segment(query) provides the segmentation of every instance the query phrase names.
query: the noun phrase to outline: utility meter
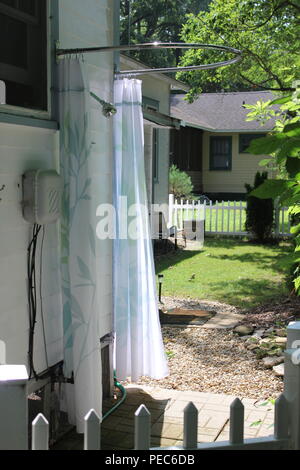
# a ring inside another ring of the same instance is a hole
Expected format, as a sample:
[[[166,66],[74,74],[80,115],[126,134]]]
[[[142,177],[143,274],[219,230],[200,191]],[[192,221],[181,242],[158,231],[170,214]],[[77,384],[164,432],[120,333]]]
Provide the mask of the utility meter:
[[[23,176],[23,216],[26,221],[35,224],[43,225],[54,222],[59,218],[61,210],[62,184],[61,178],[55,170],[45,170],[39,169],[27,171]]]

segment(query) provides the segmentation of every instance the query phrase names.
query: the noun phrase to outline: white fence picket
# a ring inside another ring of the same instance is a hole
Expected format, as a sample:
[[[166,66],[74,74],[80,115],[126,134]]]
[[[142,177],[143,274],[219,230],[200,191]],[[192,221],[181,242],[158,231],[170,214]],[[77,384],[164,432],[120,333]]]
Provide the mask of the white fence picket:
[[[235,202],[234,201],[233,212],[233,232],[236,233],[236,219],[237,211],[238,207],[237,207]]]
[[[291,322],[287,329],[287,347],[284,364],[285,371],[284,380],[284,391],[275,402],[274,419],[274,435],[261,438],[244,439],[244,405],[238,398],[233,401],[230,407],[230,422],[229,441],[219,441],[199,444],[197,440],[198,418],[198,411],[194,404],[190,402],[184,410],[184,427],[183,446],[165,447],[161,450],[204,449],[227,449],[240,450],[244,449],[263,450],[274,449],[272,450],[289,449],[300,450],[300,350],[298,346],[300,342],[300,322]],[[0,368],[0,392],[1,397],[0,418],[0,448],[7,450],[26,450],[27,446],[27,413],[22,412],[27,408],[26,384],[28,380],[28,375],[24,366],[2,366]],[[135,450],[150,450],[150,434],[151,416],[145,405],[141,405],[135,413]],[[85,440],[84,449],[89,450],[100,450],[100,419],[95,411],[91,410],[85,418]],[[48,450],[49,434],[49,423],[40,413],[32,423],[32,450]],[[18,419],[12,414],[16,407]],[[10,419],[13,415],[13,428]],[[161,448],[153,448],[158,451]]]
[[[201,206],[200,201],[198,201],[196,213],[196,218],[198,218],[198,220],[201,220]]]
[[[149,450],[150,446],[150,433],[151,417],[149,412],[145,405],[141,405],[135,413],[135,424],[134,447],[135,450]]]
[[[225,212],[224,207],[224,199],[222,202],[222,214],[221,219],[222,217],[221,222],[221,232],[224,232],[224,216]]]
[[[100,450],[101,444],[101,420],[99,416],[93,408],[84,418],[84,450]]]
[[[239,231],[242,232],[243,230],[242,221],[243,207],[243,203],[244,202],[240,201],[239,214]]]
[[[230,428],[229,435],[230,443],[234,445],[235,444],[239,444],[243,443],[244,439],[244,406],[238,397],[230,404]]]
[[[227,215],[228,213],[227,224],[227,233],[230,233],[230,203],[228,200],[227,204],[228,204],[227,208],[228,210]]]
[[[197,443],[198,421],[198,410],[192,402],[189,402],[187,406],[184,409],[184,426],[183,441],[183,445],[184,449],[192,449],[197,448]]]
[[[49,424],[46,418],[41,413],[37,415],[37,416],[32,423],[32,450],[49,450]]]
[[[181,199],[181,203],[180,218],[180,229],[183,230],[183,226],[184,214],[184,203],[183,199]]]

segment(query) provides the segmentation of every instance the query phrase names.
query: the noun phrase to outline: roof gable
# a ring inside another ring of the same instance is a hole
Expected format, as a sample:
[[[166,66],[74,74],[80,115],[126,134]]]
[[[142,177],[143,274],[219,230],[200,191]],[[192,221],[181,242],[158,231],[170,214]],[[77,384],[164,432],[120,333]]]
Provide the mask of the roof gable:
[[[242,132],[257,131],[262,132],[271,130],[274,126],[273,118],[262,125],[257,121],[246,121],[246,116],[250,111],[243,106],[246,104],[254,104],[260,100],[267,101],[275,98],[271,92],[264,91],[258,92],[244,92],[222,93],[203,93],[191,104],[184,100],[185,94],[179,94],[171,96],[171,115],[193,126],[199,127],[203,129],[218,132],[224,132],[237,131]]]

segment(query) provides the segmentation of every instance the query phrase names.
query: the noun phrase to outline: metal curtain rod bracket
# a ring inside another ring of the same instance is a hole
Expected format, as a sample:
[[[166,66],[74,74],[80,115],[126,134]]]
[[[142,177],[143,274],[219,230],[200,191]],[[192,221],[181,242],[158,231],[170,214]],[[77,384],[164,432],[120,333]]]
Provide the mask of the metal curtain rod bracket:
[[[100,52],[123,51],[137,50],[158,49],[212,49],[235,54],[234,58],[224,61],[208,64],[182,67],[152,68],[137,70],[132,70],[117,72],[115,76],[130,75],[139,75],[149,73],[162,73],[171,72],[188,71],[212,69],[233,64],[241,60],[242,56],[242,51],[228,46],[224,46],[208,44],[194,43],[169,43],[151,42],[153,43],[148,43],[129,45],[123,45],[99,47],[84,48],[64,49],[56,48],[56,58],[70,54],[76,54]]]

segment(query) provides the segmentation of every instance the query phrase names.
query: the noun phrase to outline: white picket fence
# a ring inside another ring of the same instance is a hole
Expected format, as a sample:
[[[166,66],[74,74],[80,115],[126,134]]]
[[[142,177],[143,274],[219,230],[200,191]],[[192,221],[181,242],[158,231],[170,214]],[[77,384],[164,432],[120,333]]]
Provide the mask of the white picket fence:
[[[190,402],[184,410],[183,435],[183,445],[168,447],[150,447],[151,430],[151,415],[145,406],[141,405],[135,413],[135,427],[134,450],[179,450],[230,449],[234,450],[243,449],[291,449],[300,450],[300,322],[292,322],[287,329],[287,349],[285,353],[285,364],[284,391],[276,401],[274,417],[274,434],[263,438],[244,439],[244,406],[237,397],[230,406],[230,425],[229,440],[209,443],[197,443],[198,411],[194,404]],[[10,366],[0,365],[0,450],[23,450],[28,448],[27,404],[26,375],[24,366]],[[101,432],[101,420],[95,411],[91,410],[84,419],[85,428],[84,437],[84,450],[100,450]],[[32,424],[32,450],[49,450],[49,423],[43,415],[39,414]]]
[[[248,236],[244,226],[246,217],[246,202],[242,201],[217,201],[213,203],[212,201],[202,203],[199,201],[192,201],[181,199],[177,201],[171,193],[169,196],[169,223],[176,226],[178,231],[184,230],[184,220],[205,220],[205,234],[210,235]],[[290,221],[287,214],[288,208],[277,208],[276,206],[274,217],[275,222],[274,233],[276,237],[283,237],[290,236]]]

